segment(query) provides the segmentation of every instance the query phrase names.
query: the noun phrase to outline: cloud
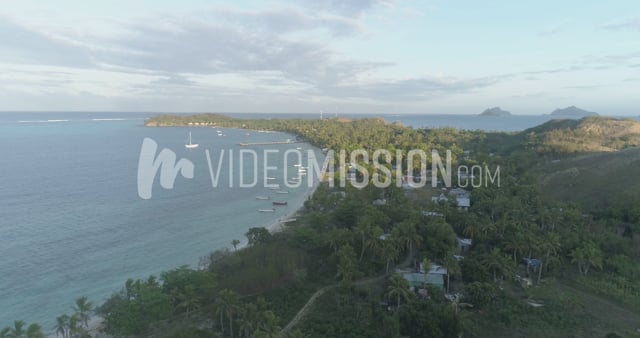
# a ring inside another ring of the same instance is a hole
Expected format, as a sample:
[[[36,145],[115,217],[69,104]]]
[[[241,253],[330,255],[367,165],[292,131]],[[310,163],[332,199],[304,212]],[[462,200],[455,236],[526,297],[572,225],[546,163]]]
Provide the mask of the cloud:
[[[0,17],[0,36],[4,43],[0,47],[0,61],[24,63],[41,66],[57,66],[95,70],[103,84],[93,84],[90,89],[83,87],[89,75],[68,75],[73,79],[81,79],[68,86],[60,82],[60,91],[69,93],[76,103],[80,89],[97,93],[89,97],[91,102],[103,102],[106,96],[131,104],[132,98],[188,98],[202,103],[225,102],[251,97],[264,102],[281,98],[303,101],[319,97],[342,99],[363,98],[374,102],[410,100],[427,100],[437,97],[469,92],[495,84],[501,78],[493,77],[464,79],[446,76],[426,76],[407,79],[377,79],[372,75],[381,68],[394,66],[392,62],[365,60],[346,57],[332,48],[326,34],[336,37],[352,37],[365,31],[361,18],[367,10],[392,5],[394,1],[376,0],[341,2],[328,0],[309,3],[310,10],[292,6],[273,10],[253,11],[219,8],[197,13],[173,13],[137,21],[119,22],[118,28],[107,35],[98,36],[81,30],[58,32],[43,31]],[[120,74],[113,81],[103,78],[107,73]],[[110,90],[108,95],[99,89],[101,85]],[[215,82],[229,79],[234,83]]]
[[[640,31],[640,17],[636,17],[632,18],[618,19],[603,23],[603,24],[599,25],[600,28],[610,30],[635,30]]]
[[[117,51],[102,53],[99,58],[104,64],[161,73],[213,74],[247,72],[277,72],[287,79],[306,83],[317,84],[340,81],[352,78],[363,72],[390,65],[384,62],[374,62],[346,59],[340,59],[337,54],[319,42],[294,40],[268,31],[235,29],[233,27],[203,22],[196,19],[183,19],[162,27],[151,24],[138,24],[130,26],[126,35],[112,38],[109,44],[115,46]]]
[[[286,33],[313,30],[325,30],[330,32],[334,36],[342,36],[353,35],[363,33],[365,29],[361,21],[357,19],[328,13],[305,11],[299,8],[281,8],[283,9],[260,11],[251,11],[231,9],[219,9],[212,11],[213,17],[233,25],[253,30],[264,30],[273,33]]]
[[[304,0],[303,3],[309,7],[328,12],[350,17],[358,17],[362,16],[364,12],[368,11],[377,7],[386,6],[391,6],[396,2],[393,0],[352,0],[348,1],[336,0]]]
[[[539,35],[543,36],[547,36],[556,35],[565,31],[566,31],[567,27],[571,22],[571,20],[570,19],[566,19],[558,23],[548,25],[542,29],[539,33]]]
[[[89,36],[56,36],[25,27],[0,17],[0,35],[4,43],[0,48],[4,51],[2,61],[75,67],[90,67],[125,72],[167,74],[209,74],[274,71],[290,80],[316,84],[341,81],[352,78],[363,72],[390,65],[386,62],[374,62],[341,58],[323,42],[290,38],[285,33],[325,27],[329,21],[336,23],[333,32],[347,32],[357,30],[357,25],[353,23],[336,24],[349,19],[316,15],[312,16],[296,10],[283,10],[260,12],[244,12],[236,11],[234,15],[224,15],[218,10],[214,18],[197,16],[166,16],[160,20],[126,24],[121,28],[124,32],[109,37]]]
[[[1,50],[3,51],[2,60],[6,62],[44,64],[79,67],[90,67],[93,65],[92,58],[88,50],[69,41],[51,34],[36,31],[20,24],[6,17],[0,16],[0,41],[2,41]]]
[[[489,77],[485,78],[463,79],[452,77],[423,76],[422,77],[400,80],[374,81],[367,83],[334,86],[329,88],[323,88],[324,93],[337,97],[349,97],[372,98],[384,100],[426,100],[449,95],[471,92],[475,90],[490,86],[500,81],[500,78]]]
[[[539,99],[547,96],[549,94],[543,91],[539,91],[539,92],[528,93],[526,94],[512,95],[511,98],[518,99]]]
[[[601,88],[610,86],[611,85],[603,84],[594,84],[590,85],[579,85],[567,86],[561,87],[567,89],[587,90],[599,89]]]

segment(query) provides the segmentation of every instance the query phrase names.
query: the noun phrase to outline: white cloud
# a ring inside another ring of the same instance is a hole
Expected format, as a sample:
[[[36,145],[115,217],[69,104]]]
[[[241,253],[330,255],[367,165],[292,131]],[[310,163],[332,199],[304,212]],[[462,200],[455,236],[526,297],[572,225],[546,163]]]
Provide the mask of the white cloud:
[[[640,31],[640,17],[633,17],[631,18],[617,19],[602,23],[599,27],[604,29],[613,30],[633,30]]]

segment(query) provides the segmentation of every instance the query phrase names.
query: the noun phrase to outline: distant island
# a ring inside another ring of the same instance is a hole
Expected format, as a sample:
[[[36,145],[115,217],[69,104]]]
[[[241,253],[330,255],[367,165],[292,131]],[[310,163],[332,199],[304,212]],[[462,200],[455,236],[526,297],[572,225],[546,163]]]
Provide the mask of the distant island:
[[[484,110],[481,114],[480,112],[479,116],[510,116],[512,115],[509,111],[503,110],[499,107],[494,107]]]
[[[599,116],[599,114],[597,113],[584,110],[575,106],[572,106],[564,108],[559,108],[553,111],[550,115],[555,116],[561,116],[582,117],[595,116]]]

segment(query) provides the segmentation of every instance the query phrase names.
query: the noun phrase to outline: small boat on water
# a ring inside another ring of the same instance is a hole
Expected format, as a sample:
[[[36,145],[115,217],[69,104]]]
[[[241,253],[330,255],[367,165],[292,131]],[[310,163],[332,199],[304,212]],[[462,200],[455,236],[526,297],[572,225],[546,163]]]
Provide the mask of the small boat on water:
[[[282,191],[284,190],[279,190],[277,191],[276,192],[276,193],[281,194],[287,194],[290,192],[287,190]]]
[[[268,196],[256,196],[256,200],[268,200],[271,198]]]
[[[274,180],[277,178],[273,177],[266,177],[267,180]]]
[[[258,212],[265,212],[263,213],[270,212],[275,212],[275,209],[273,208],[269,209],[258,209]]]
[[[189,131],[189,143],[187,144],[185,144],[185,148],[190,149],[194,149],[198,147],[199,145],[200,144],[196,144],[192,143],[191,131],[190,133]]]
[[[288,202],[286,201],[273,201],[272,204],[276,206],[283,206],[288,204]]]
[[[301,167],[301,164],[294,164],[294,167]]]

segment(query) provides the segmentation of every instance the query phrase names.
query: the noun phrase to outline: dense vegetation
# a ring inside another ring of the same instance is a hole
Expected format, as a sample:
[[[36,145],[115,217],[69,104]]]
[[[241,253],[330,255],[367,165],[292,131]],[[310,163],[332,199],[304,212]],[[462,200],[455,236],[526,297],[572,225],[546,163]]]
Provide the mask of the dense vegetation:
[[[234,249],[213,251],[207,258],[208,270],[197,270],[181,267],[144,280],[131,280],[96,310],[104,319],[104,331],[113,336],[202,337],[497,337],[530,336],[571,337],[633,336],[640,320],[640,248],[637,244],[640,227],[640,196],[628,191],[594,208],[570,198],[554,199],[542,181],[559,153],[566,159],[595,149],[573,143],[594,134],[586,134],[594,120],[590,118],[576,122],[556,122],[520,133],[508,134],[448,129],[416,130],[374,119],[354,120],[240,120],[212,114],[187,117],[163,116],[147,121],[147,125],[167,126],[188,125],[231,127],[288,131],[318,146],[336,149],[394,149],[452,150],[458,164],[500,165],[501,183],[472,189],[472,207],[467,211],[457,209],[454,200],[434,204],[430,197],[439,195],[442,188],[406,189],[393,186],[383,189],[332,188],[323,184],[306,203],[302,214],[282,232],[270,233],[262,228],[251,228],[246,235],[250,246],[236,251],[237,240],[229,244]],[[408,283],[393,271],[398,267],[414,267],[416,262],[437,263],[450,271],[444,290],[426,286],[426,294],[410,291]],[[75,315],[59,317],[60,331],[67,337],[85,336],[88,299],[78,299]],[[635,145],[634,123],[621,127],[608,146],[626,138],[624,147]],[[469,251],[460,259],[456,237],[468,237],[474,241]],[[619,125],[619,120],[597,120],[600,128]],[[5,337],[25,337],[13,333],[19,327],[2,330]],[[382,198],[387,202],[381,206],[371,203]],[[444,293],[461,295],[447,300]],[[301,308],[305,316],[295,316]]]

